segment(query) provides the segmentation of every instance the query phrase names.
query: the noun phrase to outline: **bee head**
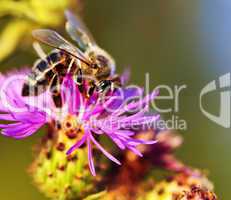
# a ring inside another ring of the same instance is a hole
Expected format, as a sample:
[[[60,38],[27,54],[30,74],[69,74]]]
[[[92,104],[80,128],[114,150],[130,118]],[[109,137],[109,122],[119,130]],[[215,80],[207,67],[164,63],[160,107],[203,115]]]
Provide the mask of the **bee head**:
[[[98,72],[98,74],[104,73],[106,74],[113,75],[115,72],[115,62],[113,58],[105,51],[98,47],[91,48],[91,49],[92,50],[87,52],[88,56],[92,62],[91,66],[92,68],[97,70]]]

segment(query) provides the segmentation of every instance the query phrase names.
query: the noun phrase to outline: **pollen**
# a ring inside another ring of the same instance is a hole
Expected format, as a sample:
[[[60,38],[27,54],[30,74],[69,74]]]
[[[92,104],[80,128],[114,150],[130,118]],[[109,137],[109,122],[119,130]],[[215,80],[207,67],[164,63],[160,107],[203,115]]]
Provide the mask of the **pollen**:
[[[84,129],[82,125],[83,124],[80,124],[77,120],[76,116],[72,115],[68,115],[63,121],[61,124],[61,126],[62,130],[67,137],[72,140],[73,139],[75,139],[75,141],[79,139],[81,139],[84,134]]]

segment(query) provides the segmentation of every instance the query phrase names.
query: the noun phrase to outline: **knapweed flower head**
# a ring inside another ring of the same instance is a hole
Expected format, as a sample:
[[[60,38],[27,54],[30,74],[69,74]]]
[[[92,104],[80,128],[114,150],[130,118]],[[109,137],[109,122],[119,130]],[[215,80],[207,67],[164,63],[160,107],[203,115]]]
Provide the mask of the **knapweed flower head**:
[[[136,199],[140,200],[144,200],[142,199],[149,200],[157,199],[172,200],[217,200],[217,198],[213,191],[214,190],[213,185],[207,178],[207,177],[198,170],[196,174],[192,175],[187,175],[183,173],[176,174],[175,176],[170,177],[165,180],[158,183],[157,183],[151,191],[147,192],[139,198]]]
[[[94,165],[93,152],[92,150],[93,146],[97,147],[107,158],[120,165],[121,163],[103,147],[100,141],[100,136],[103,135],[109,138],[122,150],[128,149],[138,156],[142,156],[141,152],[138,150],[137,146],[143,144],[153,144],[157,141],[150,140],[148,141],[135,138],[136,133],[142,130],[153,128],[152,126],[159,117],[159,115],[153,114],[147,114],[150,102],[155,99],[159,91],[155,91],[143,97],[143,90],[139,88],[130,87],[118,89],[105,95],[101,95],[96,92],[90,97],[80,92],[77,85],[70,74],[65,76],[61,89],[63,104],[62,108],[56,108],[49,91],[47,91],[38,96],[24,97],[21,96],[22,87],[28,73],[27,69],[22,71],[16,71],[9,74],[0,76],[1,90],[0,119],[8,122],[0,125],[3,135],[17,139],[23,139],[35,133],[39,129],[46,124],[55,124],[56,128],[62,130],[70,138],[77,141],[66,152],[67,156],[72,154],[85,144],[88,150],[88,160],[90,169],[92,174],[96,174]]]

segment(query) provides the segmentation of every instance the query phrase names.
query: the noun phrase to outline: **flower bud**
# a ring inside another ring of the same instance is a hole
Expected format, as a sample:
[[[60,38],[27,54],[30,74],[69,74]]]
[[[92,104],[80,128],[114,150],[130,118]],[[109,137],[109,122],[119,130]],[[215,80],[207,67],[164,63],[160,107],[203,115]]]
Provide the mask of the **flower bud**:
[[[180,174],[172,178],[170,178],[155,185],[154,189],[146,193],[147,194],[143,196],[139,198],[137,199],[139,200],[154,200],[152,199],[159,200],[215,200],[217,199],[215,195],[212,191],[213,189],[213,185],[208,180],[206,177],[198,173],[193,176],[186,175],[184,174]]]
[[[87,152],[86,147],[80,148],[78,150],[67,156],[66,151],[76,141],[69,137],[64,134],[63,129],[58,131],[51,131],[48,136],[44,138],[34,161],[30,169],[31,174],[36,185],[46,196],[52,199],[64,200],[81,199],[83,198],[92,192],[94,188],[93,187],[94,182],[93,177],[90,172],[88,167]]]

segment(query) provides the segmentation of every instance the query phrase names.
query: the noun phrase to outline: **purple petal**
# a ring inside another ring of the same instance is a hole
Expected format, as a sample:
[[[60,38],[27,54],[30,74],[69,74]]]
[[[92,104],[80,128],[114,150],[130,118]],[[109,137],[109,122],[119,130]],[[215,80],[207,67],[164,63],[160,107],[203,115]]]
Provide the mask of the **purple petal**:
[[[31,127],[25,130],[19,134],[13,137],[16,139],[22,139],[30,136],[36,132],[41,126],[34,126],[36,127]]]
[[[128,82],[130,78],[131,72],[130,68],[126,68],[128,69],[125,69],[121,76],[120,80],[121,78],[121,81],[122,85],[126,85]]]
[[[109,153],[96,141],[92,135],[90,135],[90,137],[94,144],[101,150],[104,155],[114,162],[119,165],[121,165],[121,163],[114,157]]]
[[[40,123],[44,123],[46,122],[46,118],[45,114],[38,111],[36,112],[28,112],[16,113],[12,113],[12,117],[13,116],[15,120],[27,123],[31,123],[33,124]]]
[[[133,136],[135,133],[133,131],[127,130],[119,130],[114,133],[122,136]]]
[[[142,96],[143,90],[140,88],[129,88],[129,87],[127,88],[114,91],[116,92],[109,98],[108,96],[108,100],[104,103],[104,108],[110,108],[108,109],[114,111],[113,113],[119,112],[125,105],[123,104],[128,101],[129,101],[129,99]]]
[[[36,132],[42,125],[43,124],[39,125],[33,126],[30,124],[23,124],[19,125],[13,124],[16,126],[13,128],[7,128],[2,131],[2,134],[6,136],[15,138],[16,139],[21,139],[29,136]]]
[[[148,144],[149,145],[157,143],[156,139],[155,141],[153,140],[148,141],[135,139],[132,138],[127,141],[129,145],[136,146],[137,145],[144,144]]]
[[[144,115],[148,110],[148,106],[146,106],[138,112],[129,116],[123,116],[119,117],[119,120],[122,121],[128,121],[135,120],[139,117],[144,116]]]
[[[139,101],[133,102],[132,102],[126,105],[124,105],[124,107],[120,109],[117,112],[113,113],[117,115],[117,116],[121,115],[126,112],[128,112],[134,109],[138,106],[142,105],[146,105],[150,103],[149,102],[153,100],[159,93],[159,90],[156,90],[154,91],[150,94],[145,97],[143,97],[145,98]]]
[[[12,121],[16,121],[15,120],[12,116],[11,114],[0,114],[0,120]]]
[[[135,154],[141,157],[143,157],[142,153],[134,147],[132,146],[128,146],[128,150],[129,149]]]
[[[90,138],[87,138],[88,153],[88,157],[89,165],[90,170],[93,176],[97,176],[96,175],[94,164],[92,153],[92,148]]]
[[[113,143],[114,141],[116,145],[122,150],[124,150],[126,147],[121,140],[116,137],[115,135],[109,134],[108,135],[113,141]]]
[[[135,120],[129,121],[125,120],[121,122],[122,121],[118,121],[118,125],[122,126],[121,125],[123,126],[121,127],[132,127],[136,125],[137,126],[145,125],[150,124],[156,121],[160,118],[160,115],[157,115],[153,116],[146,116],[138,118]]]
[[[124,133],[116,130],[114,133],[117,137],[122,138],[125,140],[132,138],[128,135],[124,134],[122,134]]]
[[[67,76],[66,76],[63,82],[62,87],[62,97],[65,103],[67,103],[68,107],[68,109],[69,113],[74,114],[79,111],[80,106],[82,101],[81,98],[82,98],[77,86],[73,80],[73,78],[69,75]]]
[[[89,106],[86,108],[86,111],[84,116],[84,120],[88,120],[91,116],[96,116],[98,114],[102,113],[104,110],[104,108],[101,104],[99,100],[98,100],[94,106],[93,108]]]
[[[80,140],[68,150],[66,154],[69,155],[75,150],[80,147],[85,143],[83,142],[86,142],[87,137],[86,136],[82,136],[84,137]]]
[[[12,124],[0,124],[0,129],[10,129],[19,127],[25,124],[19,123],[14,123]]]

